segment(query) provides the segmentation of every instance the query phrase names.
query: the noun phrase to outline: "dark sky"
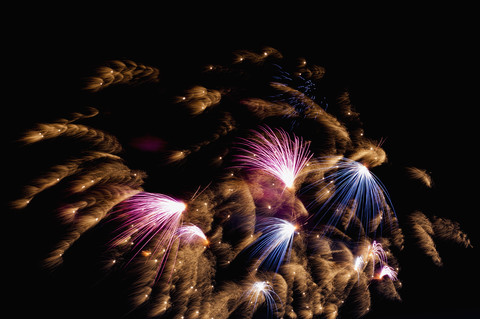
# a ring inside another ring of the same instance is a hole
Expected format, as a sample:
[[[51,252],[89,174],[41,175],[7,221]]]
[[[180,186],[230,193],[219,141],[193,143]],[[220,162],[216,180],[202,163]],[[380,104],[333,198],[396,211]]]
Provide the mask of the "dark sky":
[[[336,11],[331,14],[325,11],[310,12],[306,7],[280,13],[258,11],[256,7],[244,8],[233,16],[234,7],[219,14],[205,6],[200,12],[193,9],[188,13],[178,8],[171,10],[164,8],[153,13],[148,8],[131,6],[104,12],[84,7],[76,16],[73,10],[60,16],[40,15],[24,20],[29,26],[22,36],[14,37],[12,48],[16,99],[11,102],[8,119],[17,125],[6,132],[11,139],[35,121],[63,115],[91,101],[79,92],[80,79],[106,60],[126,58],[157,67],[172,78],[164,83],[190,83],[195,71],[203,65],[220,61],[237,49],[259,49],[263,46],[272,46],[290,58],[302,56],[326,67],[327,74],[336,83],[350,92],[353,105],[360,114],[366,133],[373,138],[387,137],[384,147],[389,157],[388,165],[421,167],[432,172],[436,187],[427,195],[420,195],[391,178],[384,181],[391,193],[399,215],[415,205],[431,214],[458,220],[471,238],[475,249],[469,249],[447,244],[438,246],[445,265],[439,269],[425,256],[415,252],[401,256],[402,270],[400,277],[404,286],[401,293],[404,302],[394,303],[378,299],[373,301],[373,311],[365,318],[472,318],[480,313],[475,297],[479,282],[476,274],[479,238],[476,226],[475,161],[478,134],[476,89],[471,76],[476,76],[473,50],[475,42],[467,9],[459,8],[385,10],[382,14]],[[396,194],[404,202],[396,203]]]

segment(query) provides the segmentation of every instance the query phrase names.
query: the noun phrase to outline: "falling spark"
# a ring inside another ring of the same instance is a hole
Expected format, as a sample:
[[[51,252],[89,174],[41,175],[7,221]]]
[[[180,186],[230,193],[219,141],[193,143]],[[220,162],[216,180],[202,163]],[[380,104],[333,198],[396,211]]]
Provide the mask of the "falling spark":
[[[433,186],[433,182],[432,177],[428,174],[426,170],[414,167],[407,167],[406,169],[408,174],[410,178],[418,180],[422,182],[426,187],[430,188]]]

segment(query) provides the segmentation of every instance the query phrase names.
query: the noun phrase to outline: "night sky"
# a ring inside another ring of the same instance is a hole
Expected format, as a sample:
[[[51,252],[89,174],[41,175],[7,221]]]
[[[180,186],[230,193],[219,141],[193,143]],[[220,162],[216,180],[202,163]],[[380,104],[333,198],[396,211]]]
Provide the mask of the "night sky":
[[[475,77],[473,52],[475,41],[465,9],[418,10],[400,10],[396,16],[389,10],[384,16],[347,14],[342,11],[310,13],[304,8],[280,14],[259,12],[253,8],[240,10],[233,20],[226,12],[219,14],[205,8],[185,14],[180,8],[147,14],[151,9],[132,7],[93,15],[86,7],[72,20],[73,12],[53,18],[49,15],[24,20],[30,27],[11,46],[15,97],[4,114],[8,170],[8,200],[18,192],[21,184],[35,168],[27,167],[32,159],[20,158],[22,153],[13,141],[34,123],[58,118],[87,106],[97,107],[103,115],[93,123],[119,138],[126,150],[122,155],[130,166],[146,171],[149,176],[144,187],[156,191],[162,191],[160,154],[137,151],[132,145],[134,138],[174,129],[188,135],[188,128],[170,128],[164,118],[158,120],[162,127],[156,126],[156,116],[162,116],[161,105],[166,93],[195,84],[199,73],[206,64],[226,62],[239,49],[259,50],[266,45],[275,48],[287,58],[303,57],[325,67],[327,88],[332,95],[343,90],[348,91],[355,110],[359,112],[366,135],[375,139],[386,138],[384,145],[389,161],[375,171],[389,191],[399,219],[415,210],[458,221],[475,248],[465,248],[451,243],[439,243],[437,247],[444,262],[443,267],[437,267],[413,245],[399,255],[402,302],[393,302],[374,295],[372,311],[364,318],[474,318],[480,315],[477,299],[479,281],[476,273],[480,240],[476,228],[477,206],[475,156],[478,135],[476,87],[473,83]],[[52,293],[49,288],[49,275],[29,261],[31,238],[28,232],[36,226],[19,224],[29,222],[12,215],[13,233],[8,238],[7,277],[13,278],[10,291],[14,313],[18,307],[32,308],[32,314],[42,313],[58,305],[58,292]],[[160,82],[153,85],[115,88],[95,95],[81,90],[84,78],[91,75],[97,67],[111,59],[130,59],[160,69]],[[407,166],[425,168],[430,172],[435,184],[432,189],[411,186],[402,169]],[[81,300],[81,292],[71,298]]]

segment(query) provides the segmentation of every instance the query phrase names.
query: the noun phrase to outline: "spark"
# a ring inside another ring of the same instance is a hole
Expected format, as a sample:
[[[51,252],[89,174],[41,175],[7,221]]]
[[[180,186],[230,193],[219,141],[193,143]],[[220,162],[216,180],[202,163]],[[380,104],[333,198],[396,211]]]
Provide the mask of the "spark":
[[[258,268],[263,265],[268,270],[278,271],[284,259],[289,260],[293,238],[297,227],[289,222],[275,217],[261,218],[257,225],[258,231],[262,233],[260,237],[251,244],[252,250],[252,256],[257,257],[258,255]]]
[[[260,169],[277,178],[283,182],[287,188],[293,188],[295,180],[312,156],[309,147],[310,142],[304,142],[302,138],[294,135],[293,139],[282,129],[276,129],[275,131],[268,127],[261,127],[261,132],[257,131],[253,131],[253,137],[250,139],[243,139],[241,150],[249,155],[242,154],[237,155],[236,159],[240,167],[255,169]]]

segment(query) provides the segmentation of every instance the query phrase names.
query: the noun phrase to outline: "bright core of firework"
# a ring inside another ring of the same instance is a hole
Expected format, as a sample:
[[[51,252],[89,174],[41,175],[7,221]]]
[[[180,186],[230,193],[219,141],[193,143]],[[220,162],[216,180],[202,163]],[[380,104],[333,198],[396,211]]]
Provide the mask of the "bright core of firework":
[[[312,156],[308,148],[310,142],[304,142],[303,139],[294,135],[292,140],[288,134],[283,130],[279,129],[275,131],[266,126],[261,128],[262,132],[253,131],[253,139],[244,139],[241,147],[248,155],[243,154],[237,155],[236,160],[240,163],[240,167],[260,169],[281,180],[287,188],[292,188],[297,177]]]
[[[354,265],[354,270],[358,272],[364,267],[365,263],[362,257],[363,256],[358,256],[355,258]]]
[[[358,164],[358,171],[359,175],[364,176],[369,176],[370,174],[370,172],[366,166],[360,163],[356,163]]]

